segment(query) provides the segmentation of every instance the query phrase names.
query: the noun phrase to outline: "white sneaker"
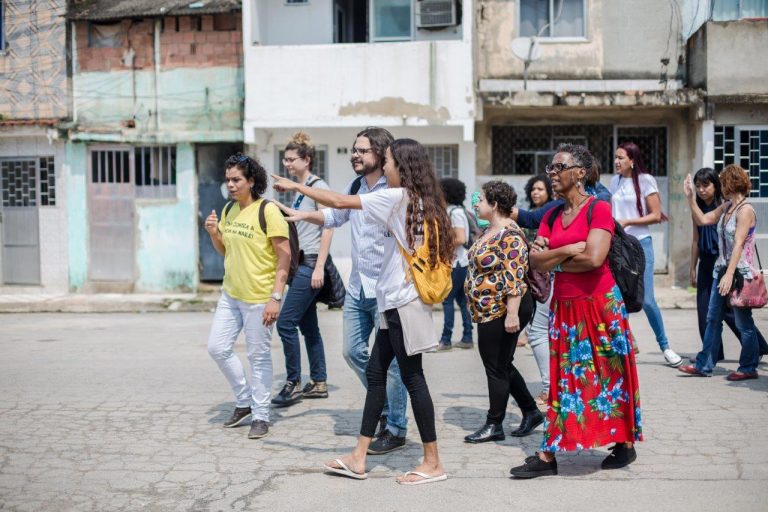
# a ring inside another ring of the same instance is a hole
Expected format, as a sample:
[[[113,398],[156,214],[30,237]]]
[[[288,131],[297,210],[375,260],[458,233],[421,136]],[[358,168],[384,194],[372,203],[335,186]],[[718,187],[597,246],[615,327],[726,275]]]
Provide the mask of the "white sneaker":
[[[667,348],[663,352],[664,357],[667,363],[671,367],[676,368],[680,366],[683,362],[681,357],[671,349]]]

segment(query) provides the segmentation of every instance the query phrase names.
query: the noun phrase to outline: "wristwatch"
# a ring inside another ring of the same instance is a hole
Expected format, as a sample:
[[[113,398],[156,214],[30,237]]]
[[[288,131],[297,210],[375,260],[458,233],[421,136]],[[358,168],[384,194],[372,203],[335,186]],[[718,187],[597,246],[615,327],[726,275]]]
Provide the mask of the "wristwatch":
[[[282,293],[277,292],[273,292],[271,295],[271,299],[275,300],[277,302],[281,302],[281,301],[283,297]]]

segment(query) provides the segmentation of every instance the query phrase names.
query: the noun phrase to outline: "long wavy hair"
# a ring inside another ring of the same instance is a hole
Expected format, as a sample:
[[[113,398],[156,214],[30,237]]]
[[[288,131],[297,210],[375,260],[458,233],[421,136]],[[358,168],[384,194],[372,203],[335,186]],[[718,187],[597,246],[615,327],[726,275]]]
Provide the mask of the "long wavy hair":
[[[636,207],[640,218],[646,214],[643,205],[644,198],[641,193],[639,178],[640,174],[650,173],[645,166],[641,151],[638,145],[631,141],[627,141],[619,144],[617,149],[620,148],[624,150],[632,163],[631,177],[636,195]],[[663,221],[669,220],[662,210],[661,216]]]
[[[410,247],[414,247],[414,239],[423,232],[423,224],[425,219],[430,227],[436,222],[439,230],[439,245],[438,236],[434,229],[430,229],[428,240],[424,240],[429,245],[429,262],[433,267],[440,261],[451,265],[454,254],[454,237],[442,190],[425,147],[413,139],[397,139],[390,146],[395,165],[399,172],[402,186],[408,192],[409,200],[406,215],[406,224],[407,242]]]

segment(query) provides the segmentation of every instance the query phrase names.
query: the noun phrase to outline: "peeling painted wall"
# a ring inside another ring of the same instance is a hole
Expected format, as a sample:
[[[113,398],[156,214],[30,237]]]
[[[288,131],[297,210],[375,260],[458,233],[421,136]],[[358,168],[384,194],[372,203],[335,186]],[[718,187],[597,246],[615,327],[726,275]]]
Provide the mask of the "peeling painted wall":
[[[158,88],[159,126],[160,130],[218,131],[225,130],[240,130],[242,126],[242,108],[244,93],[242,68],[226,67],[210,67],[201,69],[185,68],[161,71]],[[155,131],[155,96],[154,73],[150,71],[82,72],[75,77],[74,99],[78,125],[85,128],[117,128],[129,120],[135,120],[137,132]]]
[[[360,126],[372,118],[379,119],[379,124],[403,124],[403,118],[427,124],[444,124],[450,120],[473,119],[475,111],[472,74],[471,45],[458,41],[442,41],[347,45],[252,47],[246,50],[246,69],[250,77],[247,85],[246,120],[265,126],[315,125],[320,126]],[[302,71],[300,75],[282,72],[287,63],[301,63]]]
[[[192,144],[178,144],[176,148],[177,162],[177,199],[169,201],[136,200],[137,219],[136,240],[136,263],[138,274],[136,285],[137,291],[166,291],[170,290],[189,291],[197,288],[198,278],[197,221],[197,198],[194,151]]]
[[[728,22],[708,22],[688,41],[690,56],[689,66],[693,86],[706,88],[708,94],[713,96],[726,95],[732,96],[754,94],[768,95],[768,66],[766,62],[768,50],[768,20],[743,20]]]
[[[674,78],[678,72],[677,57],[685,52],[681,38],[688,21],[673,14],[671,3],[665,0],[626,1],[606,0],[589,0],[588,4],[585,41],[558,42],[554,40],[540,39],[541,58],[530,65],[529,79],[579,79],[658,78],[663,75]],[[518,34],[518,2],[506,0],[479,0],[477,4],[477,73],[480,78],[523,78],[524,62],[512,53],[510,43]],[[668,66],[662,66],[661,58],[670,58]]]
[[[67,141],[66,148],[66,159],[65,172],[67,176],[67,212],[68,222],[69,284],[71,291],[81,290],[87,281],[88,257],[88,230],[86,177],[87,159],[86,145]]]

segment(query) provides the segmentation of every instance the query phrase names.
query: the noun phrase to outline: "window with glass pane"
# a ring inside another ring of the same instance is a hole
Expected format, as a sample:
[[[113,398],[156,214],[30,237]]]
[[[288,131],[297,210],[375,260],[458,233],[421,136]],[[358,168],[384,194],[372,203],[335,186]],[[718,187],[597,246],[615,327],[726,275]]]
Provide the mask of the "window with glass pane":
[[[727,21],[748,18],[763,18],[768,17],[768,0],[717,0],[712,7],[712,19],[716,21]]]
[[[371,0],[372,6],[373,28],[374,26],[373,39],[378,41],[387,40],[402,40],[411,38],[411,19],[412,9],[411,0]]]
[[[523,37],[537,36],[542,37],[585,37],[585,5],[584,0],[520,0],[519,35]]]

